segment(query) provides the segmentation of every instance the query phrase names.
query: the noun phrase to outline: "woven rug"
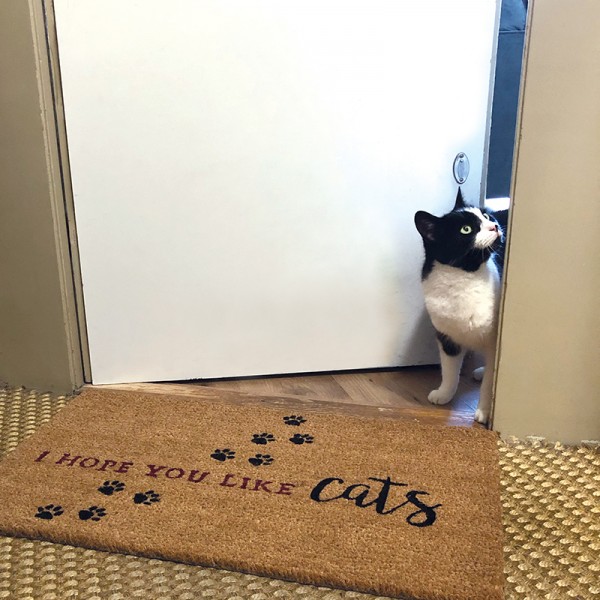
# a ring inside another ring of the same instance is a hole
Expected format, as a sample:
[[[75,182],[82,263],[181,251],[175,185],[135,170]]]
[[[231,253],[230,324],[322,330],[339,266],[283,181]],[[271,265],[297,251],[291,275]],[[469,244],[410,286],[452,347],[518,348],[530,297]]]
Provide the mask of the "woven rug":
[[[182,398],[178,396],[94,389],[83,392],[52,420],[0,463],[0,529],[2,533],[265,575],[311,583],[424,600],[502,599],[502,534],[496,435],[483,429],[431,426],[403,422],[314,413],[305,416],[256,405]]]
[[[505,595],[507,600],[555,600],[600,598],[600,565],[599,522],[600,455],[596,449],[587,447],[565,447],[559,444],[534,443],[514,440],[499,442],[505,543]],[[322,588],[239,573],[111,553],[18,538],[0,537],[0,598],[36,600],[60,600],[71,598],[86,600],[124,600],[132,598],[179,600],[210,598],[214,600],[268,600],[273,598],[329,600],[386,600],[362,593]],[[69,402],[70,398],[21,389],[0,389],[0,457],[5,455]]]

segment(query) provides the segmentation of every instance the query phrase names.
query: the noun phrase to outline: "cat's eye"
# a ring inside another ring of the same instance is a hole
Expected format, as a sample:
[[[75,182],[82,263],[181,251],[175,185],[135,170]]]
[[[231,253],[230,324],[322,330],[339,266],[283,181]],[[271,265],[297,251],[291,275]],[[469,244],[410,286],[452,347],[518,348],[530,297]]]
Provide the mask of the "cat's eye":
[[[472,231],[472,227],[468,225],[464,225],[461,229],[460,232],[463,234],[470,234]]]
[[[482,213],[484,218],[488,220],[491,220],[490,216],[488,214],[484,213]]]

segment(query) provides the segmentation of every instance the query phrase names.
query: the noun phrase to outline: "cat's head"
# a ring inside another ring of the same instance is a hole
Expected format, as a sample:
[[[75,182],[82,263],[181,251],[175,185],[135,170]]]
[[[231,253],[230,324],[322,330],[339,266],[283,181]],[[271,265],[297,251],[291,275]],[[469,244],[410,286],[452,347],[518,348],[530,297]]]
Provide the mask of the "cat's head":
[[[440,218],[424,211],[418,211],[415,215],[415,225],[423,240],[427,261],[435,260],[441,263],[458,267],[470,271],[476,270],[482,263],[487,261],[495,250],[501,245],[503,233],[492,211],[467,205],[464,201],[460,187],[453,210]]]

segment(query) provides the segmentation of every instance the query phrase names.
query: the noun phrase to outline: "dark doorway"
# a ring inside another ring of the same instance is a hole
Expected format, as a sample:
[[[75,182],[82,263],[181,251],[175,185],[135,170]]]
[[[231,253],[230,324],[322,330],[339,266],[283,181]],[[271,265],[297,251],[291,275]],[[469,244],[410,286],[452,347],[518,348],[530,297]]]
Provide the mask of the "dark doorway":
[[[486,198],[509,198],[510,192],[514,144],[525,33],[528,0],[502,0],[493,101],[487,179]]]

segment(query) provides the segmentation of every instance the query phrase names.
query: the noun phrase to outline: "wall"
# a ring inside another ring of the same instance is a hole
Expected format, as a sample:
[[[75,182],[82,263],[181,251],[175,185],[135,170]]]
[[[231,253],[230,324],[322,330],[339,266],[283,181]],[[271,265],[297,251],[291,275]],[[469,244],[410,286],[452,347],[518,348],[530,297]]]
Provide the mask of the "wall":
[[[514,180],[512,222],[496,392],[494,427],[504,435],[535,435],[575,443],[583,439],[600,439],[600,107],[600,4],[595,0],[537,0],[530,8],[530,37],[526,52],[526,70]]]
[[[69,249],[55,126],[41,1],[2,0],[0,7],[0,127],[2,134],[0,154],[0,380],[9,384],[62,392],[71,391],[83,382]]]

